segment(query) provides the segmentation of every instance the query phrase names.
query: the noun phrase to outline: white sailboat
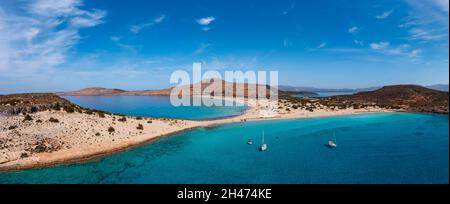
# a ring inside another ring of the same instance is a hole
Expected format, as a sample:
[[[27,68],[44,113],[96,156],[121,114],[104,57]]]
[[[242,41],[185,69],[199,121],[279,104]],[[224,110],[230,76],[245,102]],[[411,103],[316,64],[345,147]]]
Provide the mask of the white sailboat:
[[[260,151],[264,151],[268,148],[267,144],[264,143],[264,130],[262,133],[262,144],[260,148]]]
[[[329,146],[327,147],[333,148],[337,148],[336,140],[335,136],[335,132],[333,132],[333,136],[334,140],[329,140],[327,145]]]

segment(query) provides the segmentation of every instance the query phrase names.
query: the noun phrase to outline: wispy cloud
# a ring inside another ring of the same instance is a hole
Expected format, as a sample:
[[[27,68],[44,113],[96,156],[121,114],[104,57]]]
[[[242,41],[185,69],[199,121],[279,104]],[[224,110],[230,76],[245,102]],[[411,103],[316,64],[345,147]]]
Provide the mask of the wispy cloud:
[[[208,47],[209,49],[210,45],[211,44],[205,43],[201,43],[199,47],[194,51],[194,54],[200,54],[205,52]]]
[[[328,43],[324,42],[322,43],[316,47],[318,48],[316,49],[320,49],[323,48],[327,46],[327,44]]]
[[[389,10],[391,11],[386,11],[379,15],[375,16],[375,18],[380,19],[385,19],[389,17],[393,12],[393,10]]]
[[[440,8],[443,11],[448,13],[449,11],[449,1],[447,0],[432,0],[436,6]]]
[[[360,40],[356,40],[355,38],[354,43],[361,46],[365,45],[364,44],[364,41]]]
[[[372,43],[369,45],[372,50],[385,55],[394,56],[403,56],[408,58],[412,60],[411,61],[416,63],[420,61],[420,55],[423,51],[420,49],[414,49],[408,44],[404,44],[396,46],[392,46],[389,42],[383,41],[376,43]]]
[[[358,31],[358,27],[354,26],[348,29],[349,34],[350,33],[354,33]]]
[[[164,14],[162,15],[160,15],[160,16],[153,19],[149,22],[144,23],[135,25],[131,25],[129,28],[129,29],[132,33],[137,34],[142,30],[148,27],[152,26],[156,24],[162,23],[166,17]]]
[[[390,43],[388,42],[380,42],[378,43],[371,43],[370,46],[372,49],[377,50],[383,50],[387,48],[388,46],[389,48]]]
[[[288,39],[284,39],[283,42],[283,47],[285,47],[285,48],[293,46],[293,42]]]
[[[112,36],[111,35],[110,40],[114,42],[119,42],[121,39],[121,37],[117,36]]]
[[[100,10],[94,10],[91,12],[86,12],[82,15],[73,17],[70,21],[70,24],[75,27],[92,27],[97,25],[104,22],[103,21],[102,19],[106,16],[106,11]]]
[[[294,10],[296,6],[296,2],[294,0],[287,9],[281,12],[281,15],[286,15],[290,13],[290,11]]]
[[[309,50],[307,51],[312,52],[318,51],[326,47],[327,45],[327,43],[325,42],[323,42],[318,45],[312,48],[307,49]]]
[[[23,10],[13,10],[3,11],[0,3],[0,54],[0,72],[19,73],[24,73],[31,74],[36,71],[50,70],[61,64],[65,63],[68,56],[68,52],[78,43],[81,38],[79,30],[101,24],[106,15],[106,11],[100,10],[89,10],[83,9],[83,4],[81,0],[67,0],[63,1],[55,0],[35,0],[37,1],[27,2],[21,1],[16,3]]]
[[[432,41],[436,40],[445,39],[448,35],[448,33],[444,33],[444,32],[440,30],[432,29],[427,30],[420,28],[413,28],[408,31],[410,35],[409,39],[414,40],[418,40],[424,42]]]
[[[434,41],[446,41],[448,42],[449,24],[448,18],[449,12],[448,8],[449,4],[449,0],[430,0],[426,1],[420,0],[405,0],[411,8],[409,15],[405,18],[404,22],[399,25],[400,28],[408,29],[409,36],[408,39],[410,40],[419,41],[423,43]]]

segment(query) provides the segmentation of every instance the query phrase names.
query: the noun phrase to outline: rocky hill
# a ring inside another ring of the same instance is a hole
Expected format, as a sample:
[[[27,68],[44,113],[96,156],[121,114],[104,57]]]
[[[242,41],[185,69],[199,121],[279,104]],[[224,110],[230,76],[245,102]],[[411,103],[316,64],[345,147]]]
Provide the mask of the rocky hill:
[[[30,93],[26,94],[18,94],[4,95],[0,95],[0,114],[8,114],[12,115],[22,113],[30,113],[52,109],[57,109],[63,107],[73,107],[74,105],[67,100],[58,96],[58,95],[50,93]]]
[[[178,88],[183,92],[188,93],[192,96],[198,94],[193,92],[194,85],[199,85],[201,88],[202,94],[206,89],[211,90],[221,90],[221,93],[215,93],[213,92],[215,96],[227,95],[229,96],[236,95],[237,91],[237,87],[243,87],[244,94],[245,98],[249,96],[249,94],[254,96],[257,91],[265,86],[267,94],[271,94],[269,93],[277,90],[274,88],[270,89],[270,87],[266,85],[262,85],[250,86],[246,83],[233,83],[218,79],[211,79],[207,80],[203,80],[203,81],[193,85],[185,85]],[[163,96],[169,96],[174,88],[175,87],[170,87],[170,88],[158,90],[129,91],[118,89],[96,88],[88,88],[77,91],[70,92],[66,92],[58,93],[60,95],[87,96],[94,96],[123,95],[146,96],[156,95]],[[289,92],[289,94],[294,94],[294,92]]]
[[[382,107],[387,107],[406,110],[406,111],[421,112],[448,113],[449,100],[449,96],[448,92],[439,91],[415,85],[395,85],[393,86],[386,86],[374,91],[362,92],[346,96],[337,96],[325,98],[324,100],[329,103],[338,104],[349,104],[353,105],[364,104],[375,104]]]
[[[64,95],[84,96],[91,96],[110,95],[119,95],[126,92],[126,91],[119,89],[111,89],[99,87],[90,87],[92,88],[87,88],[72,92],[59,93],[59,94]]]

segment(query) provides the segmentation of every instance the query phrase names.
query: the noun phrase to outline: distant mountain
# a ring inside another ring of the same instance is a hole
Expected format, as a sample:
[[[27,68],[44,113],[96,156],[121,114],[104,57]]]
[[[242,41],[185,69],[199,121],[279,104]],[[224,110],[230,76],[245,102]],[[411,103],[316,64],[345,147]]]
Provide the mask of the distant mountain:
[[[368,91],[372,91],[382,88],[380,87],[373,87],[354,89],[343,89],[323,88],[305,87],[287,86],[279,85],[279,89],[283,91],[296,91],[317,92],[337,92],[354,93]],[[444,91],[449,92],[449,85],[447,84],[434,84],[436,85],[424,86],[427,88],[434,89],[432,90]]]
[[[214,90],[222,90],[222,93],[216,93],[213,95],[226,95],[230,96],[236,94],[236,87],[242,86],[245,98],[252,93],[257,93],[257,91],[265,86],[266,90],[266,94],[271,94],[269,93],[277,90],[267,85],[256,85],[254,91],[252,86],[250,86],[246,83],[233,83],[218,79],[210,79],[208,80],[203,80],[203,81],[193,85],[185,85],[178,88],[184,93],[188,92],[190,96],[191,95],[195,95],[198,93],[194,93],[193,89],[195,85],[200,85],[202,93],[205,89]],[[94,87],[92,88],[88,88],[82,89],[78,91],[66,92],[61,92],[56,94],[61,95],[86,96],[97,96],[124,95],[147,96],[154,95],[165,96],[169,96],[174,88],[174,86],[166,89],[156,90],[130,91],[127,91],[119,89],[110,89],[98,87]],[[289,93],[281,91],[281,94],[294,94],[298,92],[289,92]]]
[[[386,86],[374,91],[360,92],[352,95],[342,96],[334,96],[326,99],[329,103],[338,104],[376,104],[380,106],[397,108],[401,108],[408,111],[419,112],[423,112],[448,113],[449,100],[449,96],[448,92],[439,91],[416,85],[395,85],[393,86]]]
[[[440,91],[444,91],[449,92],[449,85],[447,84],[434,84],[436,85],[425,86],[428,88]]]
[[[126,91],[119,89],[111,89],[100,87],[90,87],[92,88],[88,88],[82,89],[78,91],[70,92],[59,93],[57,94],[64,95],[85,96],[91,96],[110,95],[119,95],[125,92],[127,92]]]
[[[279,88],[280,90],[285,91],[290,91],[303,92],[301,91],[308,92],[338,92],[353,93],[365,91],[371,91],[381,88],[379,87],[372,87],[360,89],[342,89],[324,88],[305,87],[300,87],[290,86],[280,85]]]

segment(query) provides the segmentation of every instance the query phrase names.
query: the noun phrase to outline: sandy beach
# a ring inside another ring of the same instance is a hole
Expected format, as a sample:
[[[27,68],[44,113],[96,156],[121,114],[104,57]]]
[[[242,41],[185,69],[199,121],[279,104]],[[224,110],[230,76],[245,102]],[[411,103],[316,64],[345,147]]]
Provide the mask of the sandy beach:
[[[90,114],[82,113],[69,113],[62,111],[49,110],[30,114],[32,120],[25,120],[23,115],[10,116],[0,115],[0,170],[18,170],[43,167],[60,164],[85,161],[131,148],[148,143],[158,138],[195,128],[232,123],[260,120],[272,120],[322,117],[368,113],[387,112],[391,110],[375,107],[369,107],[361,109],[348,108],[337,110],[319,106],[313,111],[302,109],[293,109],[291,104],[282,100],[277,111],[278,115],[268,115],[260,114],[268,108],[265,103],[259,104],[252,100],[237,99],[238,102],[247,104],[249,108],[244,114],[234,117],[212,120],[204,120],[200,121],[190,120],[133,117],[127,116]]]

